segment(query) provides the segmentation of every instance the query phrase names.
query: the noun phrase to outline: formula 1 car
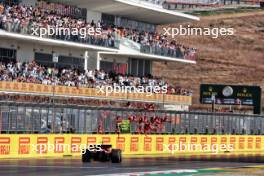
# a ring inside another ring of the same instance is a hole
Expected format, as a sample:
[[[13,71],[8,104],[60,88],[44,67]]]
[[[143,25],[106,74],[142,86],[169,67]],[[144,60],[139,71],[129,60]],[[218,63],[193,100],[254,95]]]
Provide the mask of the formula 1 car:
[[[100,150],[92,150],[86,149],[84,153],[83,151],[82,158],[82,162],[90,162],[91,160],[103,162],[111,161],[113,163],[121,163],[122,159],[121,150],[119,149],[112,149],[112,145],[100,145]]]

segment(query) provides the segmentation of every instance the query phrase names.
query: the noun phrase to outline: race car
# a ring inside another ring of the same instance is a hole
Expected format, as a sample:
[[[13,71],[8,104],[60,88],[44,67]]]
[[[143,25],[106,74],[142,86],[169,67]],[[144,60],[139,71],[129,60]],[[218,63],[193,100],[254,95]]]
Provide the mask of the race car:
[[[112,149],[112,145],[100,145],[100,150],[95,150],[85,149],[85,152],[82,153],[82,162],[90,162],[91,160],[103,162],[111,161],[113,163],[121,163],[122,159],[121,149]]]

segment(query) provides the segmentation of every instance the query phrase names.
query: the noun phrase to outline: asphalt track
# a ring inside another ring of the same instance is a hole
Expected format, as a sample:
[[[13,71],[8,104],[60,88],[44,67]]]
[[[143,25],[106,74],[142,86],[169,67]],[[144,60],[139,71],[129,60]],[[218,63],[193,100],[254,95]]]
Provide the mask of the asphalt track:
[[[105,175],[109,175],[109,174],[122,176],[121,175],[129,172],[131,176],[131,173],[145,172],[160,171],[167,171],[174,170],[172,171],[191,170],[197,169],[220,168],[224,169],[233,168],[237,168],[241,167],[250,166],[263,165],[264,163],[260,162],[232,161],[185,161],[173,158],[145,158],[123,159],[123,162],[120,164],[114,164],[109,162],[101,163],[99,162],[83,163],[77,158],[63,158],[59,159],[30,159],[16,160],[12,159],[8,160],[0,160],[0,175],[3,176],[72,176]]]

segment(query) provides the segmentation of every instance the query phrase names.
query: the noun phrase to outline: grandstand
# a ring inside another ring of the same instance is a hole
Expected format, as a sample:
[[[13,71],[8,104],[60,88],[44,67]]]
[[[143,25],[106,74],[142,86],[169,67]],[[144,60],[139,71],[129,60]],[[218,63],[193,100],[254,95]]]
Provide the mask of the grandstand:
[[[1,0],[0,17],[0,73],[0,94],[1,100],[0,113],[1,129],[2,133],[20,133],[27,132],[31,133],[66,132],[90,132],[107,131],[107,129],[101,129],[100,123],[105,123],[104,128],[110,128],[108,123],[100,116],[94,118],[96,124],[92,124],[93,120],[86,123],[86,117],[94,116],[102,113],[90,111],[90,108],[104,108],[108,107],[126,109],[151,110],[166,109],[183,111],[188,110],[191,103],[192,91],[170,83],[166,80],[152,76],[152,62],[163,62],[170,61],[196,64],[196,49],[173,41],[169,41],[166,36],[156,33],[157,25],[177,22],[199,20],[197,17],[177,12],[173,12],[163,8],[163,1],[128,0],[80,0],[74,1],[62,0],[58,1],[16,0]],[[167,94],[155,93],[150,94],[144,93],[130,93],[126,92],[106,94],[98,91],[97,86],[122,86],[133,86],[137,90],[140,85],[146,92],[148,87],[159,87],[166,86]],[[55,28],[59,27],[69,29],[68,33],[40,34],[42,29],[49,30],[49,26]],[[90,35],[72,34],[74,27],[80,32],[81,28],[95,31]],[[87,127],[79,127],[82,123]],[[108,131],[113,132],[112,126]],[[161,123],[160,119],[155,119]],[[88,124],[92,125],[88,128]]]
[[[34,59],[42,64],[51,65],[58,59],[56,66],[67,63],[68,66],[72,66],[84,69],[104,69],[111,70],[114,64],[120,66],[127,65],[127,68],[131,68],[132,64],[144,63],[145,69],[138,68],[128,69],[128,73],[130,73],[142,75],[143,72],[150,73],[151,67],[151,61],[155,60],[162,61],[177,61],[189,63],[195,63],[194,57],[190,57],[187,53],[193,53],[193,49],[178,43],[168,45],[166,39],[161,41],[161,36],[155,33],[156,25],[173,22],[189,20],[198,20],[197,17],[192,16],[181,13],[176,13],[163,9],[158,8],[150,3],[148,7],[144,4],[139,4],[134,1],[117,1],[80,1],[60,1],[71,5],[66,7],[60,3],[56,5],[39,1],[23,1],[19,4],[24,5],[28,12],[27,17],[32,16],[35,11],[43,8],[47,13],[55,11],[56,16],[46,16],[46,19],[39,23],[37,18],[31,19],[20,19],[9,17],[13,12],[17,10],[21,13],[24,9],[15,9],[16,6],[11,7],[11,14],[3,14],[1,25],[2,30],[0,34],[2,39],[1,48],[7,48],[3,53],[9,53],[8,59],[11,60],[17,59],[24,62],[32,61]],[[70,20],[72,27],[78,18],[79,27],[92,25],[92,27],[100,25],[104,34],[97,38],[90,36],[81,39],[79,36],[61,36],[55,35],[38,37],[30,35],[33,27],[37,27],[45,25],[54,25],[54,21],[47,22],[52,18],[54,19],[63,18],[64,15],[69,15],[71,19],[61,19],[60,23]],[[156,38],[150,42],[147,38],[143,42],[144,32],[150,38]],[[10,43],[8,47],[4,44]],[[6,5],[9,1],[4,1]],[[33,5],[33,9],[28,8]],[[155,18],[158,14],[160,18]],[[66,9],[63,12],[62,8]]]
[[[199,20],[198,17],[164,9],[164,1],[152,0],[81,0],[71,1],[67,0],[49,1],[24,0],[20,1],[2,0],[0,11],[0,109],[0,133],[121,133],[118,123],[123,120],[129,123],[131,128],[128,132],[140,134],[144,133],[153,134],[183,134],[187,133],[198,134],[263,134],[264,122],[262,116],[221,114],[196,113],[186,112],[192,104],[192,90],[171,83],[167,80],[153,76],[152,63],[169,61],[196,64],[197,49],[168,39],[163,35],[156,32],[157,25],[178,22]],[[97,89],[105,86],[112,87],[133,87],[133,91],[138,91],[142,88],[143,92],[139,93],[123,92],[102,92]],[[63,34],[57,33],[41,35],[39,32],[43,29],[48,30],[50,26],[70,29],[68,33]],[[95,31],[92,35],[73,34],[73,28]],[[166,89],[166,94],[160,91],[164,85]],[[154,87],[158,87],[159,91],[154,93]]]
[[[16,175],[35,174],[46,175],[94,175],[102,173],[108,175],[141,175],[137,170],[146,167],[142,174],[148,174],[149,169],[155,170],[164,166],[163,172],[169,170],[167,166],[180,168],[175,173],[184,174],[182,168],[186,163],[181,164],[180,160],[234,161],[242,161],[241,158],[255,156],[262,159],[264,148],[264,117],[261,113],[261,86],[218,85],[202,83],[207,79],[201,79],[195,84],[192,78],[187,78],[186,73],[196,74],[204,69],[193,69],[183,72],[183,67],[196,65],[198,49],[179,42],[179,38],[174,39],[159,32],[159,26],[189,21],[198,21],[199,18],[182,12],[169,10],[167,0],[0,0],[0,156],[2,169],[1,173],[5,173],[5,168]],[[221,8],[223,0],[178,0],[175,5],[194,7]],[[192,89],[200,85],[200,102],[208,111],[194,111]],[[178,70],[185,81],[193,83],[188,88],[171,81]],[[107,166],[86,163],[92,158],[96,161],[108,161],[111,157],[112,163],[121,163],[122,155],[126,155],[124,164],[111,164]],[[165,78],[158,77],[160,68],[167,68]],[[247,112],[241,112],[241,106],[248,107]],[[160,158],[153,165],[152,157]],[[163,163],[161,157],[171,157]],[[132,160],[133,157],[147,157],[142,159]],[[124,172],[131,170],[136,172],[129,174]],[[205,69],[207,78],[210,69]],[[49,165],[44,164],[47,156]],[[4,160],[12,158],[25,160]],[[204,167],[209,168],[207,164],[201,162]],[[187,167],[193,167],[191,161]],[[238,108],[238,112],[234,111],[233,107]],[[199,38],[198,45],[203,42]],[[191,173],[186,166],[186,172]],[[199,168],[195,161],[195,168]],[[201,173],[208,173],[205,169]]]

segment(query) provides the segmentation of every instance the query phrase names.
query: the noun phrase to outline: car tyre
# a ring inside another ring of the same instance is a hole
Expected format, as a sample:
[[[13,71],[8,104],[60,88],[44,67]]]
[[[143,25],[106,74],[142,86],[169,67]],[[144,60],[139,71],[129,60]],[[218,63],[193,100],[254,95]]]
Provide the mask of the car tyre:
[[[112,149],[111,158],[112,163],[121,163],[122,161],[122,157],[121,150],[119,149]]]
[[[84,162],[90,162],[91,160],[91,152],[88,150],[86,150],[86,152],[82,154],[82,162],[86,163]]]

